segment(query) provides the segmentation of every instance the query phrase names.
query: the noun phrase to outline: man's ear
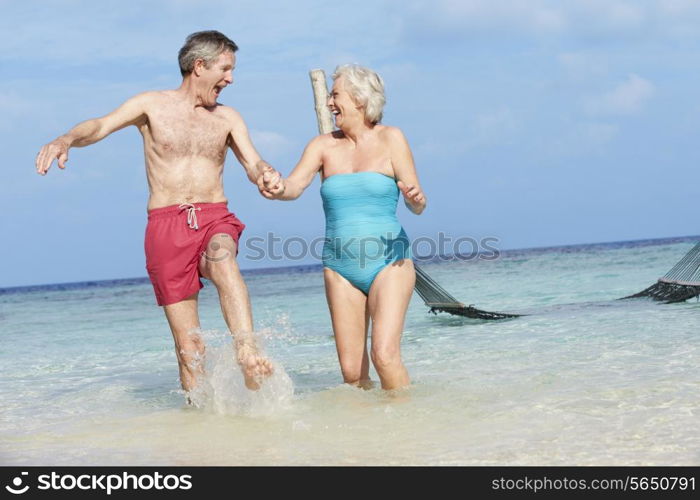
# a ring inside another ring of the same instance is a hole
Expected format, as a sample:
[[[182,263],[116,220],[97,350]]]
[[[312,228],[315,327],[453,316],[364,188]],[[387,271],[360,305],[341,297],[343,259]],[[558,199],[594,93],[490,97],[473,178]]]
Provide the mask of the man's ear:
[[[193,70],[192,73],[197,76],[200,76],[202,72],[206,67],[206,62],[202,59],[196,59],[193,66]]]

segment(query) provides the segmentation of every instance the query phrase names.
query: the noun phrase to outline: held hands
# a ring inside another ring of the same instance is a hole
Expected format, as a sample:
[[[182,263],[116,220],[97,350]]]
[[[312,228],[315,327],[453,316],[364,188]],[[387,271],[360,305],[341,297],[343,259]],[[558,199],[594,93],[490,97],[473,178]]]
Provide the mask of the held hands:
[[[54,160],[58,159],[58,167],[64,170],[66,166],[65,164],[68,160],[68,151],[69,147],[67,143],[60,138],[58,138],[42,147],[36,158],[35,164],[38,175],[46,175]]]
[[[265,197],[269,199],[274,199],[279,197],[279,195],[283,194],[285,190],[285,184],[279,172],[265,162],[262,162],[262,173],[258,178],[257,183],[260,193]]]
[[[422,191],[419,186],[407,185],[400,180],[397,181],[397,185],[403,194],[406,203],[410,210],[416,214],[420,214],[424,209],[426,205],[426,199]]]

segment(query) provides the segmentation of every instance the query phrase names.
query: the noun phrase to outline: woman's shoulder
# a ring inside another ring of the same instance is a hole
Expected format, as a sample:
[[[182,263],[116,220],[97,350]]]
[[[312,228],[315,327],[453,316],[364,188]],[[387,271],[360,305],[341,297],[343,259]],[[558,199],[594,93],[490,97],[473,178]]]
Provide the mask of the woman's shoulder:
[[[375,125],[375,129],[377,133],[387,138],[403,137],[403,132],[399,127],[388,125],[380,124]]]
[[[375,125],[375,129],[381,139],[389,144],[402,143],[406,142],[405,136],[400,128],[395,126],[383,125],[377,124],[379,125]]]
[[[339,130],[334,130],[334,131],[316,136],[309,141],[307,147],[317,147],[330,146],[337,143],[341,139],[344,137],[343,133]]]

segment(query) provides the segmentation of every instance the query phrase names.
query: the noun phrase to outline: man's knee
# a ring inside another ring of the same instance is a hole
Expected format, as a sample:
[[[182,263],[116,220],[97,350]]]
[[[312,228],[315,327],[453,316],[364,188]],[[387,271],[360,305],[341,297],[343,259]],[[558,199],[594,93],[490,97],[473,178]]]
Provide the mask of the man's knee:
[[[239,271],[236,257],[237,249],[236,243],[231,236],[225,233],[218,233],[211,238],[204,253],[200,262],[200,269],[204,277],[211,280],[215,283],[227,279]]]

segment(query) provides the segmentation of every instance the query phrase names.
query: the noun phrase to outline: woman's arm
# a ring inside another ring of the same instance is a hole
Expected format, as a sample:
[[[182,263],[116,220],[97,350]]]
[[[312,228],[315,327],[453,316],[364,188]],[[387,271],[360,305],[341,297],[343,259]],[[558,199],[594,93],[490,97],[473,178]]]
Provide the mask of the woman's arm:
[[[268,170],[263,180],[264,191],[261,191],[265,197],[272,199],[289,200],[297,199],[311,183],[315,175],[319,171],[322,166],[322,156],[323,146],[326,140],[326,136],[318,136],[312,139],[305,149],[300,160],[289,176],[285,179],[280,178],[274,169]]]
[[[392,165],[397,181],[397,185],[403,194],[406,206],[414,213],[418,215],[422,213],[426,206],[426,198],[420,186],[417,175],[411,150],[405,137],[401,130],[395,127],[387,127],[385,131],[390,148]]]

